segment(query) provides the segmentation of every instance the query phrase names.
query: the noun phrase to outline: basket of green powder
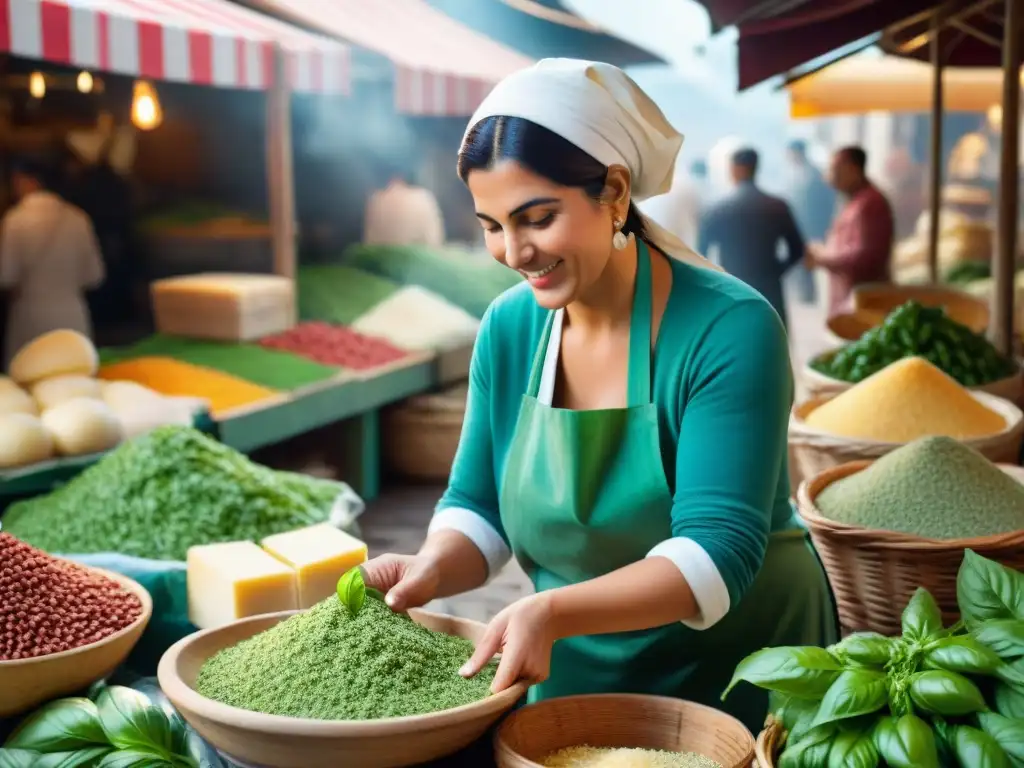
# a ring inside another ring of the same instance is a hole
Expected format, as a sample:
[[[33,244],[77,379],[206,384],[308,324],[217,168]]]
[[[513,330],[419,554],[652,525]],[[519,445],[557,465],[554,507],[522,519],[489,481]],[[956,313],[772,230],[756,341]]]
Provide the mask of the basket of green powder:
[[[394,768],[418,764],[451,754],[477,740],[526,693],[522,683],[492,696],[493,664],[471,680],[457,674],[486,628],[480,623],[423,611],[395,614],[380,600],[368,595],[354,614],[340,599],[332,597],[305,611],[264,615],[194,634],[172,647],[161,660],[158,681],[170,700],[200,735],[233,761],[273,768],[335,768],[342,765],[363,768]]]
[[[853,462],[835,467],[802,484],[798,493],[798,512],[808,528],[828,574],[844,631],[873,631],[888,635],[900,633],[901,610],[919,586],[925,587],[936,599],[947,623],[955,622],[958,612],[956,594],[957,573],[966,547],[1016,570],[1024,569],[1024,485],[971,447],[948,437],[928,437],[909,443],[874,461]]]

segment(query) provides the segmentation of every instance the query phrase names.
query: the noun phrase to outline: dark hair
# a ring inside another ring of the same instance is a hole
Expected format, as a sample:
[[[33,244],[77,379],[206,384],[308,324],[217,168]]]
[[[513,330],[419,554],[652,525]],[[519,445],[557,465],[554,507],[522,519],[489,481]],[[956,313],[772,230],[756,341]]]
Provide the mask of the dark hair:
[[[838,150],[838,154],[856,167],[862,172],[866,171],[867,159],[867,155],[863,147],[851,145],[852,146],[846,146]]]
[[[791,141],[787,145],[787,149],[791,152],[801,157],[806,157],[807,145],[805,141],[801,139],[796,139]]]
[[[707,163],[703,160],[694,160],[690,166],[690,171],[691,175],[697,178],[705,178],[708,172]]]
[[[733,154],[731,160],[732,164],[741,168],[747,169],[752,175],[756,173],[758,167],[759,159],[757,151],[752,148],[746,147],[736,150]]]
[[[17,174],[29,177],[35,180],[43,187],[50,187],[53,180],[53,174],[52,163],[44,159],[31,156],[22,156],[14,159],[11,164],[10,169],[13,174]]]
[[[562,186],[582,189],[589,196],[596,200],[600,199],[607,180],[608,168],[580,148],[550,130],[523,118],[502,116],[491,116],[474,125],[468,133],[460,149],[457,169],[460,177],[465,183],[471,171],[488,169],[501,160],[513,160],[534,173]],[[631,200],[622,232],[640,239],[646,239],[647,235],[638,209]]]

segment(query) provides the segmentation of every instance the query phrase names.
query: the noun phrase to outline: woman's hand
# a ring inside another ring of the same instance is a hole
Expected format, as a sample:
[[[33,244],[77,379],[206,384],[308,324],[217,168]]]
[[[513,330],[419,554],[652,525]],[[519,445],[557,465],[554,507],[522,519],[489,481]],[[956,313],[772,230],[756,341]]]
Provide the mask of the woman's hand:
[[[411,556],[407,555],[385,554],[368,561],[362,566],[365,585],[384,593],[386,603],[393,611],[400,612],[425,605],[436,597],[440,583],[440,572],[433,558],[421,555]]]
[[[510,687],[518,681],[524,681],[532,685],[546,680],[549,676],[552,647],[556,638],[552,628],[552,612],[548,595],[541,593],[521,599],[499,613],[490,623],[470,660],[459,671],[465,677],[472,677],[481,671],[499,651],[502,655],[496,675],[491,687],[492,693],[497,693]]]

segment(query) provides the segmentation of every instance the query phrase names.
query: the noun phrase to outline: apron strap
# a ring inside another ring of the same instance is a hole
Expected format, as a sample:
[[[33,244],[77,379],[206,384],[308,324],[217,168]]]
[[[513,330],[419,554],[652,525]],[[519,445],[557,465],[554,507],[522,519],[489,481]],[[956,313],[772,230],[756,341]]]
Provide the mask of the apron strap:
[[[557,311],[548,311],[540,341],[535,351],[527,393],[528,397],[538,398],[548,346],[550,342],[553,327]]]
[[[637,257],[638,261],[630,328],[627,388],[627,405],[631,407],[648,404],[652,401],[651,384],[652,350],[651,345],[651,330],[653,310],[653,290],[649,250],[645,242],[637,238]]]

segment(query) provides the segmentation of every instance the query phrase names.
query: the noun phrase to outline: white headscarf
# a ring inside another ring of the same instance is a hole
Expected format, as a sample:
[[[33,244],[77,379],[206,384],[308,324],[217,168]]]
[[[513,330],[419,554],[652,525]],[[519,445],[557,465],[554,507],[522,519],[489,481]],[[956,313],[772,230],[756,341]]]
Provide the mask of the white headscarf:
[[[684,138],[671,125],[657,106],[623,70],[609,64],[571,59],[543,59],[531,67],[520,70],[505,78],[491,91],[470,120],[467,133],[479,122],[489,117],[504,116],[526,119],[559,135],[606,166],[621,165],[629,170],[631,177],[631,197],[637,202],[668,192],[672,185],[676,160]],[[701,256],[650,218],[641,214],[645,228],[658,248],[670,256],[698,267],[722,271],[719,267]]]

